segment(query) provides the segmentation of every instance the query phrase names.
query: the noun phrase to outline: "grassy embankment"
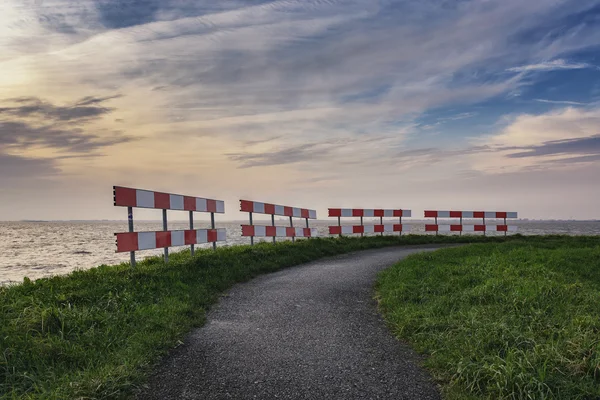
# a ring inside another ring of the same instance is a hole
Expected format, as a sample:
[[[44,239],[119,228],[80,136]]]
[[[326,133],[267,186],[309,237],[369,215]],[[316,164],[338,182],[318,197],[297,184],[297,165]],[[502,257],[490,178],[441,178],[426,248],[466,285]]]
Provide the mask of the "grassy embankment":
[[[0,288],[0,399],[85,399],[122,398],[134,392],[160,356],[175,345],[192,327],[201,325],[209,305],[215,302],[220,293],[235,283],[247,280],[259,274],[271,272],[327,256],[363,249],[397,245],[504,240],[480,237],[403,236],[380,237],[302,240],[295,243],[262,244],[255,246],[237,246],[199,252],[193,260],[188,251],[171,255],[169,264],[165,265],[160,258],[147,259],[132,270],[127,264],[100,267],[63,276],[31,282],[27,280],[21,285]]]
[[[600,237],[540,237],[493,244],[478,244],[410,257],[379,275],[377,290],[381,308],[395,335],[426,355],[425,365],[442,385],[445,398],[454,399],[600,399]]]

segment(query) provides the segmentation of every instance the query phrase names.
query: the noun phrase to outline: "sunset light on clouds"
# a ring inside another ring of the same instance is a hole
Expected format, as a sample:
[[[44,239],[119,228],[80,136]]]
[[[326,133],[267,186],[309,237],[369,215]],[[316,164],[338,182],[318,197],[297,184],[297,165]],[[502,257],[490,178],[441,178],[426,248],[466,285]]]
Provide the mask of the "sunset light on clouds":
[[[2,0],[0,8],[0,220],[31,219],[121,219],[122,211],[112,206],[112,185],[121,185],[225,200],[228,219],[239,218],[238,199],[247,198],[316,209],[324,219],[326,207],[410,208],[418,215],[424,209],[510,209],[525,218],[600,219],[600,3],[596,0],[423,0],[419,1],[309,0],[254,1],[122,0]]]

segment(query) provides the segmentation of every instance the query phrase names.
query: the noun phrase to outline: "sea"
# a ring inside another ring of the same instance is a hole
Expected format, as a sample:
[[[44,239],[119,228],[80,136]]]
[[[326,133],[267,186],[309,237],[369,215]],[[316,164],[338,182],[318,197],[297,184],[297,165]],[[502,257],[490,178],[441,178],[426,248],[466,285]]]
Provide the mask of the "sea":
[[[88,269],[104,264],[111,265],[129,261],[129,253],[116,253],[116,245],[114,233],[128,231],[127,221],[27,221],[25,222],[0,222],[0,285],[22,282],[24,277],[34,280],[55,275],[62,275],[78,269]],[[560,234],[575,235],[600,235],[600,221],[542,221],[518,220],[510,224],[518,226],[519,233],[526,235]],[[219,242],[218,246],[249,244],[249,239],[241,236],[242,221],[216,223],[218,228],[227,228],[227,242]],[[140,231],[162,230],[162,221],[136,221],[135,230]],[[316,227],[320,236],[328,236],[328,227],[338,221],[311,221],[311,227]],[[405,225],[411,225],[411,233],[425,233],[425,221],[417,220],[403,221]],[[137,260],[162,253],[162,249],[136,252]],[[171,230],[189,228],[188,221],[173,221],[167,226]],[[195,228],[208,228],[206,224],[197,224]],[[285,225],[287,221],[279,221],[277,225]],[[364,224],[377,222],[365,219]],[[211,247],[209,244],[196,247]],[[176,251],[180,248],[173,248],[169,251]]]

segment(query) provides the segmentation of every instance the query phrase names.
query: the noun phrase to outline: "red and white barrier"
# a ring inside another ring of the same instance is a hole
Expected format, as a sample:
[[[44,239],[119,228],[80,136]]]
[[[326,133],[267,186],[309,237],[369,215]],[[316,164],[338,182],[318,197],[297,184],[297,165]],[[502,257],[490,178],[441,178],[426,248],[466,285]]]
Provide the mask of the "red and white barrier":
[[[411,210],[407,210],[397,209],[393,210],[389,209],[351,209],[333,208],[329,208],[329,217],[397,217],[411,217]]]
[[[316,219],[317,215],[315,210],[278,205],[267,203],[245,200],[240,200],[240,211],[249,213],[249,225],[242,225],[242,236],[249,237],[253,246],[255,237],[272,237],[275,244],[277,237],[291,237],[293,242],[296,237],[304,237],[308,238],[317,236],[317,230],[309,227],[309,219]],[[255,213],[271,215],[271,226],[261,226],[253,224],[253,214]],[[290,227],[281,227],[275,226],[275,217],[276,215],[289,217]],[[298,228],[293,226],[293,218],[301,218],[306,220],[306,228]]]
[[[194,244],[211,243],[216,250],[216,241],[226,241],[226,229],[215,229],[214,213],[225,213],[224,201],[168,193],[114,186],[113,190],[115,206],[123,206],[128,208],[129,233],[115,233],[116,238],[117,252],[130,252],[131,265],[135,266],[135,251],[160,248],[164,248],[164,260],[168,262],[168,247],[191,245],[191,254],[194,255]],[[134,232],[133,219],[133,207],[140,208],[162,209],[163,225],[163,231],[149,232]],[[167,210],[187,211],[189,215],[190,230],[168,231],[167,226]],[[193,212],[206,212],[211,214],[211,229],[194,229]]]
[[[495,212],[473,211],[425,211],[424,214],[425,218],[456,218],[497,219],[518,218],[518,212]]]
[[[218,213],[224,213],[224,201],[173,194],[114,186],[114,205],[141,208],[176,210]]]
[[[402,233],[410,230],[411,226],[402,224],[402,217],[411,217],[411,210],[395,209],[356,209],[328,208],[328,217],[338,217],[338,226],[329,226],[329,233],[332,235],[346,235],[359,233],[363,235],[366,233],[390,233],[397,232]],[[344,226],[341,225],[341,217],[360,217],[360,225]],[[380,217],[380,224],[370,225],[363,225],[363,217]],[[383,224],[383,217],[399,218],[399,224]]]
[[[505,236],[509,232],[517,232],[517,226],[507,226],[507,219],[512,218],[518,218],[518,212],[499,212],[495,211],[491,212],[481,211],[447,211],[428,210],[424,211],[424,218],[435,218],[435,224],[426,224],[425,228],[426,232],[450,232],[480,232],[504,232]],[[438,218],[456,218],[460,219],[460,224],[438,225]],[[483,224],[471,225],[463,225],[463,219],[482,219]],[[504,219],[503,224],[495,225],[490,225],[486,224],[486,219]]]
[[[245,200],[240,200],[240,211],[245,212],[274,215],[308,219],[315,219],[317,218],[315,210],[284,206]]]
[[[517,226],[499,225],[437,225],[429,224],[425,226],[426,232],[517,232]]]
[[[257,237],[313,237],[317,236],[317,232],[316,228],[283,227],[279,226],[268,226],[246,225],[242,225],[242,236]]]
[[[226,240],[226,229],[199,229],[197,230],[182,230],[145,232],[117,233],[117,252],[127,252],[151,249],[209,243]]]
[[[360,233],[362,234],[367,233],[384,233],[403,232],[407,227],[406,225],[398,224],[387,224],[383,225],[364,225],[342,226],[329,226],[329,233],[333,235],[355,234]]]

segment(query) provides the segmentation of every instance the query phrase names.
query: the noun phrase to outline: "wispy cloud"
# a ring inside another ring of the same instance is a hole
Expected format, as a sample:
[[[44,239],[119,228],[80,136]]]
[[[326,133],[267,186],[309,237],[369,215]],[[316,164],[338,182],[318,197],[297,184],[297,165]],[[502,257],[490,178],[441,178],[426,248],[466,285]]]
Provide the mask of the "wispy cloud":
[[[241,168],[245,168],[265,166],[273,166],[318,160],[325,156],[331,152],[331,147],[326,147],[319,144],[305,144],[259,153],[239,153],[227,154],[234,161],[239,162]]]
[[[594,155],[579,156],[562,158],[553,160],[549,160],[545,161],[546,163],[553,164],[557,165],[562,164],[570,166],[584,164],[593,164],[597,165],[600,161],[600,154],[592,154]]]
[[[541,170],[552,171],[578,166],[582,164],[594,164],[600,167],[600,112],[600,108],[589,109],[573,108],[565,108],[538,115],[522,114],[508,119],[499,131],[486,137],[475,138],[470,146],[429,147],[388,150],[381,158],[393,160],[392,165],[399,165],[412,168],[438,168],[437,176],[448,175],[444,170],[453,171],[460,170],[460,173],[489,175]]]
[[[70,105],[62,106],[55,105],[49,102],[33,97],[18,98],[5,100],[5,102],[13,102],[15,105],[8,107],[0,107],[0,118],[5,115],[23,118],[32,118],[43,119],[46,121],[53,121],[79,123],[89,121],[110,113],[115,110],[113,108],[100,106],[100,104],[112,99],[120,97],[120,95],[115,96],[101,97],[86,97]]]
[[[49,125],[43,126],[36,126],[20,121],[14,121],[8,122],[4,121],[0,123],[0,144],[3,145],[3,151],[21,151],[35,147],[40,148],[48,148],[62,152],[87,154],[103,148],[131,141],[132,139],[117,132],[109,136],[93,134],[89,133],[82,129],[75,128],[71,129]]]
[[[34,149],[47,149],[56,154],[49,158],[55,159],[69,155],[76,155],[86,157],[99,154],[99,150],[116,145],[129,142],[134,139],[118,131],[106,132],[100,134],[89,127],[89,123],[111,113],[114,110],[101,104],[117,96],[108,97],[86,97],[69,105],[57,105],[41,99],[28,97],[4,100],[11,105],[0,108],[0,154],[5,156],[4,163],[14,160],[30,163],[31,156],[20,159],[14,157]]]
[[[464,112],[466,113],[462,113],[449,117],[440,119],[440,121],[454,121],[471,118],[477,115],[477,113],[475,112]]]
[[[574,155],[572,154],[583,155],[591,154],[600,156],[600,135],[595,136],[571,139],[565,140],[558,140],[545,142],[539,145],[520,148],[519,149],[524,151],[516,153],[512,153],[507,156],[510,158],[516,158],[537,157],[553,155]]]
[[[592,65],[587,63],[571,63],[563,59],[558,59],[556,60],[543,62],[535,64],[526,65],[510,68],[506,71],[515,72],[541,72],[559,70],[581,69],[590,68],[596,68]]]
[[[253,146],[261,144],[263,144],[275,141],[282,138],[280,137],[282,136],[275,136],[266,138],[262,139],[252,140],[247,140],[242,143],[247,146]]]
[[[469,157],[469,161],[474,169],[488,173],[499,173],[519,171],[535,168],[552,168],[557,169],[569,167],[569,160],[580,162],[593,163],[597,161],[596,155],[600,154],[600,108],[580,108],[568,107],[538,115],[524,114],[518,115],[507,121],[506,126],[496,133],[487,137],[473,140],[478,146],[483,145],[493,149],[494,153],[482,154],[474,154]]]
[[[544,103],[551,104],[570,105],[586,105],[587,103],[578,102],[574,101],[554,100],[540,99],[539,99],[534,99],[534,101]]]

